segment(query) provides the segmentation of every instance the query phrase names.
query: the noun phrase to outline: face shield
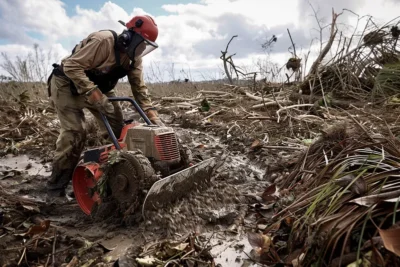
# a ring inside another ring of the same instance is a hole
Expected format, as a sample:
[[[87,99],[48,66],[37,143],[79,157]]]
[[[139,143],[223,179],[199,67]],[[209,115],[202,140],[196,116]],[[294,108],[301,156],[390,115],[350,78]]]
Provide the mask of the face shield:
[[[146,39],[141,35],[137,33],[132,31],[133,35],[131,41],[126,49],[126,51],[129,57],[132,61],[135,61],[146,55],[159,47],[156,43]]]

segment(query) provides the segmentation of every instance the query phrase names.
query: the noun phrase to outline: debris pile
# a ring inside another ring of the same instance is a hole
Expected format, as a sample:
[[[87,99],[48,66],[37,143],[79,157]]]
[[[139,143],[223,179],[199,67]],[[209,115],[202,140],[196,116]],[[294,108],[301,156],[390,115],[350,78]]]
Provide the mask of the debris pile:
[[[335,96],[344,95],[357,99],[362,98],[382,101],[387,97],[399,93],[398,82],[392,83],[392,78],[398,81],[399,74],[391,71],[393,68],[398,69],[398,64],[400,64],[400,47],[398,31],[399,20],[393,20],[380,28],[370,19],[359,37],[355,33],[348,39],[341,34],[336,44],[337,48],[332,48],[334,42],[328,42],[323,50],[304,81],[300,86],[301,91],[306,94],[313,94],[322,95],[332,92]],[[325,62],[321,67],[322,60],[326,54],[325,52],[335,49],[337,50],[331,52],[335,55]],[[337,33],[334,29],[338,26],[333,19],[330,40],[334,39]],[[359,38],[359,42],[355,41]]]
[[[17,155],[28,152],[36,155],[47,154],[54,150],[55,143],[59,135],[60,127],[59,121],[55,110],[47,98],[40,99],[34,96],[34,92],[29,90],[23,90],[21,93],[5,97],[0,94],[0,113],[3,119],[0,123],[0,155],[4,155],[9,153]],[[104,140],[101,135],[96,119],[90,116],[86,122],[86,126],[87,136],[86,145],[90,147],[103,144]]]
[[[219,108],[202,120],[206,120],[218,114],[227,112],[231,110],[235,111],[232,115],[236,115],[240,112],[244,113],[253,120],[254,120],[257,115],[253,110],[264,108],[280,106],[292,103],[288,98],[288,91],[282,90],[283,86],[277,84],[268,86],[267,84],[257,83],[254,86],[258,87],[263,86],[262,90],[258,90],[251,92],[251,88],[241,86],[225,84],[222,87],[220,91],[200,90],[196,96],[191,98],[181,97],[162,97],[161,100],[165,105],[161,110],[178,109],[186,109],[185,114],[191,114],[210,111],[210,107],[217,107]],[[250,107],[246,106],[250,103]],[[250,99],[252,102],[248,103]]]
[[[121,266],[135,266],[135,264],[139,264],[139,266],[190,266],[207,267],[215,266],[214,259],[210,252],[212,248],[209,244],[209,240],[197,233],[193,233],[185,236],[179,240],[167,240],[151,243],[145,246],[140,254],[133,259],[133,257],[125,257],[121,260],[125,262],[130,262],[130,265],[118,265]]]
[[[63,228],[47,219],[43,219],[41,214],[42,210],[46,208],[43,203],[39,203],[26,197],[16,196],[7,192],[0,186],[0,266],[63,266],[89,266],[101,262],[107,262],[104,253],[111,251],[98,243],[90,241],[82,237],[70,235],[63,230]]]
[[[38,100],[31,100],[31,95],[28,91],[24,91],[12,99],[0,100],[0,113],[3,119],[0,123],[0,147],[2,155],[9,153],[18,154],[21,149],[30,148],[33,150],[41,150],[50,143],[53,144],[58,136],[58,125],[54,111],[49,105],[48,101]]]
[[[399,262],[400,251],[398,226],[400,222],[398,214],[399,210],[400,194],[398,183],[400,151],[399,149],[400,141],[390,133],[386,136],[371,134],[362,127],[356,130],[347,128],[345,123],[333,127],[307,149],[297,163],[290,174],[278,184],[281,199],[275,203],[275,214],[272,220],[261,233],[269,237],[276,251],[268,249],[265,256],[280,255],[279,259],[289,264],[295,260],[302,266],[308,266],[313,263],[318,265],[341,266],[356,263],[365,265],[396,266]],[[271,193],[264,193],[264,197],[271,202],[274,198],[266,198]],[[284,199],[289,200],[284,205],[280,205]],[[282,254],[288,256],[281,259]]]

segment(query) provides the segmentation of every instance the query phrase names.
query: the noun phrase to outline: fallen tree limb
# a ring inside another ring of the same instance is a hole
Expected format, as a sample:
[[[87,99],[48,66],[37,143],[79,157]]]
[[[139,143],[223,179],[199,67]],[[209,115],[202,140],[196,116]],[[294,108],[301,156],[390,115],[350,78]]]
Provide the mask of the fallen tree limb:
[[[205,120],[206,120],[218,114],[223,111],[225,110],[223,109],[220,110],[215,112],[208,116],[202,119]]]
[[[276,106],[288,104],[293,103],[289,100],[282,100],[284,101],[271,102],[267,102],[264,104],[265,103],[254,105],[251,107],[253,109],[265,107],[270,106]]]
[[[223,91],[212,91],[206,90],[203,90],[199,91],[199,93],[206,94],[216,94],[223,95],[227,94],[231,95],[231,93]]]
[[[194,100],[189,102],[189,104],[197,104],[202,102],[204,100],[202,99],[197,99],[199,100]]]
[[[259,97],[251,94],[247,92],[245,92],[245,95],[249,98],[257,101],[267,101],[269,100],[264,98],[264,100],[263,99],[262,97]]]
[[[173,105],[175,106],[167,107],[165,108],[171,108],[186,109],[192,109],[196,106],[192,105]]]
[[[343,108],[351,108],[352,105],[356,107],[360,108],[364,107],[365,103],[359,102],[354,102],[354,100],[347,100],[329,99],[328,102],[328,106]],[[315,102],[323,100],[322,96],[315,96],[307,95],[296,93],[292,93],[289,97],[290,101],[296,102],[301,101],[305,103],[315,103]]]
[[[281,112],[282,111],[289,109],[300,107],[311,107],[315,105],[313,104],[295,104],[297,105],[285,106],[283,107],[277,111],[277,114]]]
[[[196,108],[194,109],[193,109],[189,111],[185,112],[185,114],[191,114],[199,112],[199,110],[200,109]]]
[[[251,117],[246,117],[246,119],[253,120],[275,120],[275,118],[263,116],[249,116]]]
[[[278,122],[279,124],[280,118],[280,112],[290,109],[300,107],[312,107],[315,105],[313,104],[296,104],[298,105],[294,105],[282,107],[278,110],[277,109],[276,113],[278,117],[277,123]]]
[[[197,106],[190,103],[184,102],[178,102],[180,103],[176,103],[175,105],[179,106],[183,106],[193,107]]]
[[[205,98],[210,99],[219,99],[223,98],[225,99],[233,96],[230,94],[225,94],[223,95],[207,96],[205,96]]]
[[[176,97],[162,97],[161,100],[166,101],[190,101],[199,100],[196,98],[192,98]]]

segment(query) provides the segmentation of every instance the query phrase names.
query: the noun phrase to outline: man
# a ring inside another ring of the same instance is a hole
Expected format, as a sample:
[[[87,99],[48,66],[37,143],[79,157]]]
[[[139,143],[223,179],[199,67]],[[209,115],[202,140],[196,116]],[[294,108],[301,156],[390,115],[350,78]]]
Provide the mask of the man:
[[[114,88],[120,78],[127,76],[134,96],[136,100],[153,124],[162,125],[156,110],[152,106],[143,77],[142,57],[158,47],[155,42],[158,35],[158,28],[151,16],[134,16],[126,25],[127,29],[118,35],[114,31],[105,30],[92,33],[73,48],[72,54],[61,61],[61,65],[54,64],[54,70],[49,79],[49,94],[57,112],[61,127],[60,134],[56,143],[55,157],[53,161],[52,173],[47,184],[47,192],[50,197],[65,196],[65,189],[72,177],[73,172],[78,162],[86,140],[84,108],[88,109],[96,118],[100,127],[106,132],[99,113],[103,113],[107,118],[116,136],[119,137],[123,126],[123,115],[119,103],[109,101],[108,97],[115,96]]]

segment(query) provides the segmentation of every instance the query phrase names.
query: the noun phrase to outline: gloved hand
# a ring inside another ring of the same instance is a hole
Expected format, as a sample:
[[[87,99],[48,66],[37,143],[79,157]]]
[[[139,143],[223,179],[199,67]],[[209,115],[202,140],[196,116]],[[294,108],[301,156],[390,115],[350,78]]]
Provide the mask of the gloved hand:
[[[104,114],[111,113],[115,112],[114,111],[114,107],[110,101],[109,101],[107,96],[105,95],[96,87],[96,88],[89,91],[85,94],[86,99],[88,103],[92,105],[100,112]]]
[[[160,119],[158,115],[158,112],[157,111],[153,109],[150,109],[145,112],[147,116],[152,123],[157,125],[160,126],[165,126],[163,122]]]

